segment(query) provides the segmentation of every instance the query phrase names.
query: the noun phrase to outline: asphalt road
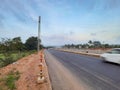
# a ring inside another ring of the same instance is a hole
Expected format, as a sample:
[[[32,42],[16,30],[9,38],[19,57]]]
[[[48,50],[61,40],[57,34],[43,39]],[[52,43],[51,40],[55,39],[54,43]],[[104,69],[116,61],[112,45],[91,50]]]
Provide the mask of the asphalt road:
[[[53,90],[120,90],[120,66],[115,64],[107,63],[103,63],[101,59],[96,57],[80,55],[76,54],[59,51],[53,50],[46,50],[45,52],[45,56],[46,62],[48,66],[49,73],[52,85]]]

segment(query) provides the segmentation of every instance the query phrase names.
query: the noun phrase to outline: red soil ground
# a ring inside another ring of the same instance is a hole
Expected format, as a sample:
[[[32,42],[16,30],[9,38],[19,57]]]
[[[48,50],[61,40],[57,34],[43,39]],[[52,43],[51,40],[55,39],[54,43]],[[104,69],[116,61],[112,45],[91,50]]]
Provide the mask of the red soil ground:
[[[40,53],[38,54],[33,54],[23,58],[14,63],[0,69],[0,78],[6,75],[8,75],[6,74],[12,70],[16,70],[20,72],[20,77],[16,83],[16,85],[17,89],[15,90],[51,90],[51,87],[49,78],[46,64],[44,58],[42,62],[44,66],[43,73],[44,71],[45,82],[42,84],[38,84],[37,81],[38,75],[40,72],[40,68],[38,66],[40,63]]]

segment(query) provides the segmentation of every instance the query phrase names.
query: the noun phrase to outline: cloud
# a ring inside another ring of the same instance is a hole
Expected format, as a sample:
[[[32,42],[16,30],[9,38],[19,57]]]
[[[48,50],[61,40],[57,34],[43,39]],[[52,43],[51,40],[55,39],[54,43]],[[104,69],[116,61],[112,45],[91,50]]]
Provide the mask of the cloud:
[[[92,33],[89,35],[94,36],[98,35],[96,34],[98,33]]]
[[[85,42],[86,43],[91,37],[87,34],[83,33],[79,34],[80,33],[75,33],[71,35],[69,34],[71,33],[61,33],[59,34],[52,34],[47,36],[43,35],[42,36],[43,44],[46,45],[59,45],[70,44],[74,43],[75,44],[84,43]]]
[[[119,0],[74,0],[76,1],[70,0],[0,0],[1,1],[0,6],[0,28],[5,24],[5,26],[9,26],[1,33],[9,36],[10,34],[9,32],[13,32],[15,33],[10,36],[20,35],[23,37],[25,37],[33,34],[30,33],[34,33],[34,35],[36,35],[37,25],[38,16],[40,15],[42,18],[42,26],[41,24],[42,34],[43,32],[47,32],[46,36],[43,36],[43,42],[49,44],[53,43],[56,44],[74,43],[79,42],[87,41],[94,38],[97,39],[101,40],[105,40],[115,38],[112,34],[114,33],[109,34],[110,30],[115,30],[114,26],[112,26],[114,23],[111,24],[107,22],[108,24],[108,31],[105,31],[106,26],[104,26],[104,22],[109,21],[107,19],[106,17],[105,20],[98,21],[102,15],[103,14],[95,15],[100,11],[104,12],[104,8],[106,10],[110,10],[119,7]],[[116,18],[119,22],[119,18],[116,17]],[[108,18],[110,21],[111,19],[112,18]],[[104,15],[107,12],[105,11]],[[96,26],[99,24],[99,27]],[[8,25],[6,25],[6,24],[10,24]],[[29,33],[26,32],[30,31],[29,32]],[[111,14],[106,14],[109,15]],[[119,14],[114,14],[117,15]],[[20,31],[23,30],[22,32]]]
[[[95,36],[105,34],[109,32],[108,30],[98,30],[97,32],[91,33],[90,34],[91,36]]]
[[[69,34],[72,35],[74,35],[76,33],[72,31],[71,30]]]
[[[61,33],[59,34],[53,34],[45,36],[46,35],[42,35],[42,38],[44,45],[62,45],[70,43],[75,43],[78,41],[74,39],[76,38],[72,38],[75,36],[68,34],[70,33]]]
[[[2,28],[4,26],[3,23],[4,16],[0,13],[0,28]]]
[[[64,40],[68,40],[69,39],[67,34],[51,34],[53,35],[43,36],[44,37],[47,39],[52,40],[50,41],[55,41],[59,42],[60,40],[60,42]]]
[[[0,17],[0,27],[3,26],[2,19]]]
[[[1,3],[3,4],[0,4],[1,5],[2,5],[0,8],[1,9],[0,13],[1,11],[2,15],[7,16],[4,18],[10,18],[11,17],[15,18],[19,21],[24,23],[25,22],[32,20],[35,21],[36,20],[35,17],[37,17],[36,13],[34,11],[32,6],[30,6],[30,4],[28,3],[33,1],[29,0],[29,2],[26,2],[22,0],[10,0],[12,1],[8,0],[5,0]]]
[[[43,45],[61,45],[65,44],[66,41],[67,43],[68,38],[66,36],[62,35],[50,35],[46,36],[42,36],[42,38],[43,42],[41,42],[45,44]]]
[[[118,44],[120,44],[120,35],[116,37],[113,43]]]
[[[98,33],[107,33],[109,31],[105,30],[103,30]]]
[[[23,12],[25,12],[25,8],[24,7],[19,0],[15,0],[9,1],[10,0],[5,0],[3,4],[4,5],[3,10],[3,14],[5,11],[5,14],[9,17],[9,13],[10,14],[17,18],[19,21],[25,22],[26,20],[25,16]],[[7,6],[7,7],[6,8],[6,6]],[[8,14],[8,15],[7,15],[7,14]]]
[[[117,39],[119,42],[120,44],[120,36],[118,36]]]
[[[108,9],[113,9],[119,7],[120,0],[106,0],[105,7],[103,8]]]

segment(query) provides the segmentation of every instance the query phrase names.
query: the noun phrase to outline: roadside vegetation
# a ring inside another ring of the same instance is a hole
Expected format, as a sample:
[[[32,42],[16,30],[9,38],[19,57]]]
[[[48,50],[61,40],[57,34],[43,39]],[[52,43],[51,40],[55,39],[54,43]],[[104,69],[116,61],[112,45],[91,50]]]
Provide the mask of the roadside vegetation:
[[[0,68],[8,65],[16,61],[21,58],[36,52],[37,48],[37,37],[30,37],[25,41],[27,42],[23,43],[20,37],[16,37],[12,39],[5,38],[1,38],[0,45]],[[40,48],[44,47],[42,45],[41,44]]]
[[[102,49],[115,48],[120,48],[120,45],[116,44],[109,44],[104,42],[102,43],[99,41],[95,41],[89,40],[88,43],[82,44],[67,44],[62,47],[64,48],[68,48],[81,49]]]
[[[30,52],[26,51],[17,53],[18,52],[8,53],[4,53],[0,54],[0,67],[3,67],[8,65],[12,63],[17,61],[17,60],[21,58],[29,55],[36,52],[37,51],[32,50],[34,51],[28,51]]]
[[[20,78],[20,75],[19,71],[13,70],[11,71],[6,75],[0,78],[0,90],[15,90],[16,88],[16,84],[15,86],[16,81]]]

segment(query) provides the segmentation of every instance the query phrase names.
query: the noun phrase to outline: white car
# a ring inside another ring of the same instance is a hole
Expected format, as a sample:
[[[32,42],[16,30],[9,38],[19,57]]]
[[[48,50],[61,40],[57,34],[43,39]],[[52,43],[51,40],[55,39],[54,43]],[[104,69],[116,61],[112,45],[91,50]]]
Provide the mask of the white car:
[[[120,48],[115,48],[110,51],[103,54],[101,54],[101,57],[104,61],[111,62],[115,63],[120,64]]]

